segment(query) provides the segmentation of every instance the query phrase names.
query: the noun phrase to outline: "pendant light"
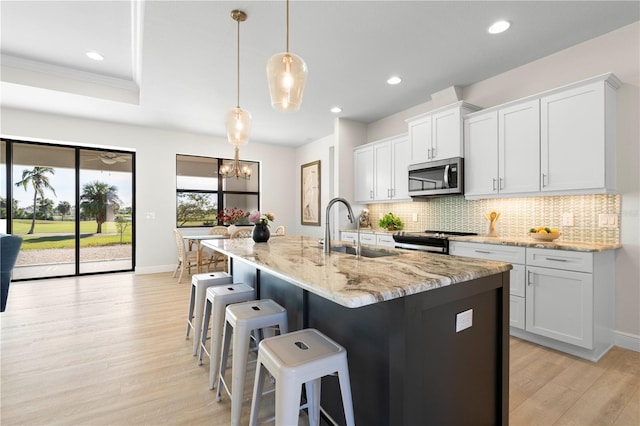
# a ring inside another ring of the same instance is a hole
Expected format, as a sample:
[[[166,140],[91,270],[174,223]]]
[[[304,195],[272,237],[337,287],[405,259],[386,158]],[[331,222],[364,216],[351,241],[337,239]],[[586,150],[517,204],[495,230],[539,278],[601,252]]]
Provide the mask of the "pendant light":
[[[308,71],[307,66],[303,59],[297,55],[289,52],[289,0],[286,0],[286,52],[276,54],[271,57],[267,63],[267,76],[272,106],[277,110],[287,112],[293,112],[298,110],[301,104]]]
[[[237,22],[237,98],[236,107],[229,110],[226,116],[226,125],[228,141],[235,146],[240,146],[248,143],[249,134],[251,123],[251,116],[249,112],[241,108],[239,99],[240,97],[240,22],[244,22],[247,18],[246,12],[234,9],[231,13],[231,18]]]

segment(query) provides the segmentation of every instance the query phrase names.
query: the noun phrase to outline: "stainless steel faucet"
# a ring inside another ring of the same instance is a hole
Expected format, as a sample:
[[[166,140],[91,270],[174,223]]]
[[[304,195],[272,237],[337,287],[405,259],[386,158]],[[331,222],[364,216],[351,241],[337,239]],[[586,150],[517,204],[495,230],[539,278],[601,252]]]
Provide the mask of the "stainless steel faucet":
[[[324,252],[328,254],[331,250],[330,235],[330,211],[332,206],[338,202],[342,203],[347,207],[348,211],[348,218],[351,223],[356,222],[357,226],[357,233],[356,256],[360,258],[360,224],[358,219],[354,217],[353,211],[349,203],[346,199],[339,197],[330,200],[326,208],[325,216],[326,222],[325,227],[324,248]]]

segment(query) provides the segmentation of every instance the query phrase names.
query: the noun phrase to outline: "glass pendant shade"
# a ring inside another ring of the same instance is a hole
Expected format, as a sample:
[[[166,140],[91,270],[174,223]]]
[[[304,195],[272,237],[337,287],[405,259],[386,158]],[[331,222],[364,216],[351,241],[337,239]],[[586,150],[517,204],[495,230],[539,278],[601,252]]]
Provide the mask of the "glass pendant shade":
[[[251,125],[251,116],[249,112],[239,107],[229,109],[227,113],[226,118],[226,125],[228,142],[235,146],[239,146],[246,145],[248,142]]]
[[[297,111],[301,105],[308,72],[307,65],[301,57],[289,52],[284,52],[273,55],[269,60],[266,68],[272,107],[280,111],[287,112]]]

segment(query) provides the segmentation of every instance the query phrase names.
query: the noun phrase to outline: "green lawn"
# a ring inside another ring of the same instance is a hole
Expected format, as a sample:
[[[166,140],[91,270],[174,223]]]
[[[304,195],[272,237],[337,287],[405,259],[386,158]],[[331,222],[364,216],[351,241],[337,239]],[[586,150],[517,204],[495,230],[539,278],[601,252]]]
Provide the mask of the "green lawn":
[[[34,229],[34,234],[26,235],[31,225],[31,220],[27,219],[15,219],[13,222],[13,233],[22,236],[24,240],[22,246],[22,250],[48,249],[61,248],[75,248],[75,242],[74,235],[75,229],[75,223],[72,221],[43,221],[37,220]],[[114,222],[105,222],[102,226],[102,234],[95,234],[98,224],[94,221],[80,221],[80,247],[88,247],[120,244],[120,235]],[[130,223],[123,235],[122,240],[123,245],[132,243],[132,226]]]

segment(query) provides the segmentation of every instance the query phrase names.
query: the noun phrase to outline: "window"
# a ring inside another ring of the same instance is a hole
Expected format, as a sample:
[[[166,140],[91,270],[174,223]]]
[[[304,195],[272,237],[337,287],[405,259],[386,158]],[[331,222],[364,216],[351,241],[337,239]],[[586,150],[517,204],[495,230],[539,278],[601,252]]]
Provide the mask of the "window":
[[[220,224],[238,223],[239,224],[248,223],[247,218],[242,219],[234,217],[231,221],[218,220],[218,214],[223,211],[229,212],[233,209],[248,212],[259,209],[259,163],[247,161],[241,162],[252,169],[251,179],[247,180],[240,178],[222,178],[219,174],[219,170],[222,165],[231,160],[217,158],[183,155],[177,154],[176,159],[176,178],[177,212],[176,223],[177,227],[208,227]]]

